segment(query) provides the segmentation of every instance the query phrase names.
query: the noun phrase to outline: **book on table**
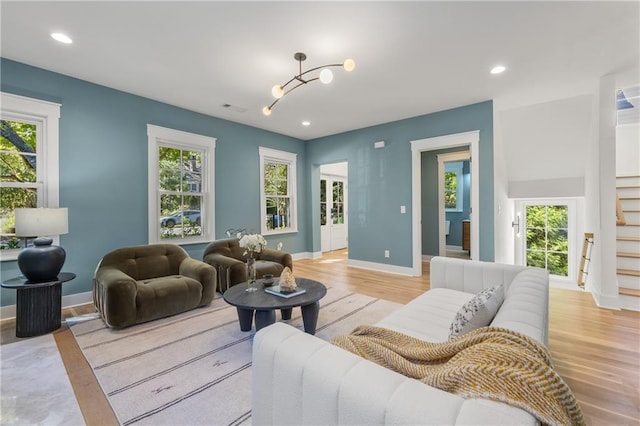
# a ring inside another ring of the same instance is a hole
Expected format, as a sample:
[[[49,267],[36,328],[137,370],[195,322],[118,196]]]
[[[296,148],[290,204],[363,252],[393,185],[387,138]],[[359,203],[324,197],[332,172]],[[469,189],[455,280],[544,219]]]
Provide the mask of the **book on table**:
[[[283,291],[279,284],[274,286],[265,288],[265,292],[271,294],[281,297],[288,298],[303,294],[307,291],[303,288],[297,288],[293,290],[287,290]]]

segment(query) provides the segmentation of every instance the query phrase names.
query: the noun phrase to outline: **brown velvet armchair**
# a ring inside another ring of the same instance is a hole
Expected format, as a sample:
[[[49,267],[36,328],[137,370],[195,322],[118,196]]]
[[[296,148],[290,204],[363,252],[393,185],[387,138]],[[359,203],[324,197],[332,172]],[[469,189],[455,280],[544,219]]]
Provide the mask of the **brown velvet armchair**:
[[[217,271],[218,283],[217,290],[223,292],[232,286],[246,281],[247,277],[245,249],[239,245],[239,240],[235,238],[216,240],[209,244],[205,250],[203,256],[203,261],[215,267]],[[293,269],[292,256],[288,253],[271,249],[263,248],[261,252],[256,254],[256,278],[259,278],[266,274],[272,274],[279,277],[285,266]]]
[[[217,278],[215,268],[201,261],[191,258],[185,250],[179,246],[171,244],[154,244],[154,245],[120,248],[105,255],[97,267],[93,281],[93,294],[94,304],[107,325],[114,328],[120,328],[172,315],[209,304],[214,298]]]

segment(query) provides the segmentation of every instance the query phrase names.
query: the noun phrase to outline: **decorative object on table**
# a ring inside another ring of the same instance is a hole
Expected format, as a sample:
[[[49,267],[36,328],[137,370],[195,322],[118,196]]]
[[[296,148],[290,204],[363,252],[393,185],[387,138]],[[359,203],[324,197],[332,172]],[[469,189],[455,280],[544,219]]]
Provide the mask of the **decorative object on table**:
[[[247,273],[247,287],[246,292],[252,292],[257,291],[256,282],[256,278],[255,257],[249,256],[246,261]]]
[[[291,293],[295,291],[297,287],[296,282],[291,270],[287,267],[285,267],[281,274],[280,279],[280,283],[279,287],[281,293]]]
[[[245,234],[239,239],[239,246],[245,249],[243,255],[246,256],[247,274],[247,287],[246,291],[253,292],[257,290],[256,283],[256,270],[255,268],[256,254],[262,252],[263,247],[267,245],[267,242],[261,234]]]
[[[290,298],[307,292],[304,288],[295,288],[293,289],[289,287],[282,287],[282,285],[275,285],[270,287],[266,287],[264,291],[267,293],[275,295],[281,297],[286,298]]]
[[[302,69],[302,62],[306,60],[306,54],[301,52],[294,53],[294,58],[298,63],[299,74],[295,75],[288,81],[282,85],[277,84],[273,86],[271,92],[275,100],[269,106],[265,106],[262,111],[265,116],[269,116],[275,104],[283,97],[291,92],[295,89],[301,86],[314,81],[319,80],[324,84],[329,84],[333,79],[333,72],[328,68],[333,67],[343,67],[345,71],[350,72],[355,69],[355,63],[353,59],[346,59],[343,63],[329,64],[312,68],[303,72]],[[316,70],[320,70],[318,75],[312,78],[306,75]],[[293,85],[287,89],[288,85],[294,82],[298,84]]]
[[[15,217],[16,237],[36,237],[33,242],[34,247],[25,247],[20,253],[17,260],[21,272],[29,281],[36,282],[55,281],[61,270],[66,258],[66,251],[61,247],[53,245],[51,236],[60,235],[68,233],[68,208],[16,208]]]
[[[263,284],[265,287],[270,286],[274,284],[274,278],[273,274],[266,274],[262,276],[263,280]]]

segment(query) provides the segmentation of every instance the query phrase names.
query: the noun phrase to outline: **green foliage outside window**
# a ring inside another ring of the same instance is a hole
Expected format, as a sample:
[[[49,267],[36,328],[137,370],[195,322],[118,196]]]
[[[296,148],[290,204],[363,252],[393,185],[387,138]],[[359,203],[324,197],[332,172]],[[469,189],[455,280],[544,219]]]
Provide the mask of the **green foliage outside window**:
[[[568,207],[560,205],[533,205],[526,207],[526,251],[527,265],[547,269],[551,275],[568,276]]]
[[[159,169],[160,208],[161,218],[171,216],[177,218],[170,222],[170,226],[161,223],[161,239],[181,238],[202,235],[202,219],[196,221],[187,216],[182,217],[182,213],[186,211],[197,211],[202,213],[203,196],[202,189],[202,160],[203,152],[195,150],[185,150],[174,147],[161,146],[158,153]]]
[[[264,189],[266,197],[266,228],[269,230],[286,228],[290,226],[290,212],[291,198],[289,192],[289,165],[275,162],[264,162]]]
[[[15,231],[15,209],[25,207],[37,207],[37,160],[36,156],[37,144],[37,132],[36,125],[32,124],[6,120],[0,120],[0,179],[2,186],[0,193],[0,224],[1,242],[0,249],[7,249],[18,248],[18,240],[12,235]]]
[[[458,176],[456,172],[448,171],[445,174],[445,192],[444,196],[445,206],[446,209],[456,209],[457,207],[458,180]]]

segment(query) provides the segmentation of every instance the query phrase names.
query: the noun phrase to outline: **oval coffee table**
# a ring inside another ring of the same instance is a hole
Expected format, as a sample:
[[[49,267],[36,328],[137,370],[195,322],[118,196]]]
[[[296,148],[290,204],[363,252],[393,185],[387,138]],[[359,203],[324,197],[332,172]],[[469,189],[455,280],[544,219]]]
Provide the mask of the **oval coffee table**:
[[[255,310],[255,319],[256,331],[271,324],[275,323],[275,310],[281,310],[282,318],[286,320],[290,319],[293,307],[301,307],[304,329],[308,334],[315,334],[319,310],[319,300],[326,295],[327,289],[322,283],[313,280],[302,278],[296,278],[296,283],[299,288],[305,289],[305,293],[287,298],[264,292],[265,287],[262,279],[257,280],[258,291],[246,292],[247,284],[243,283],[235,285],[224,292],[223,297],[225,301],[231,305],[236,306],[240,325],[241,331],[251,331]],[[273,285],[279,284],[277,277]]]

